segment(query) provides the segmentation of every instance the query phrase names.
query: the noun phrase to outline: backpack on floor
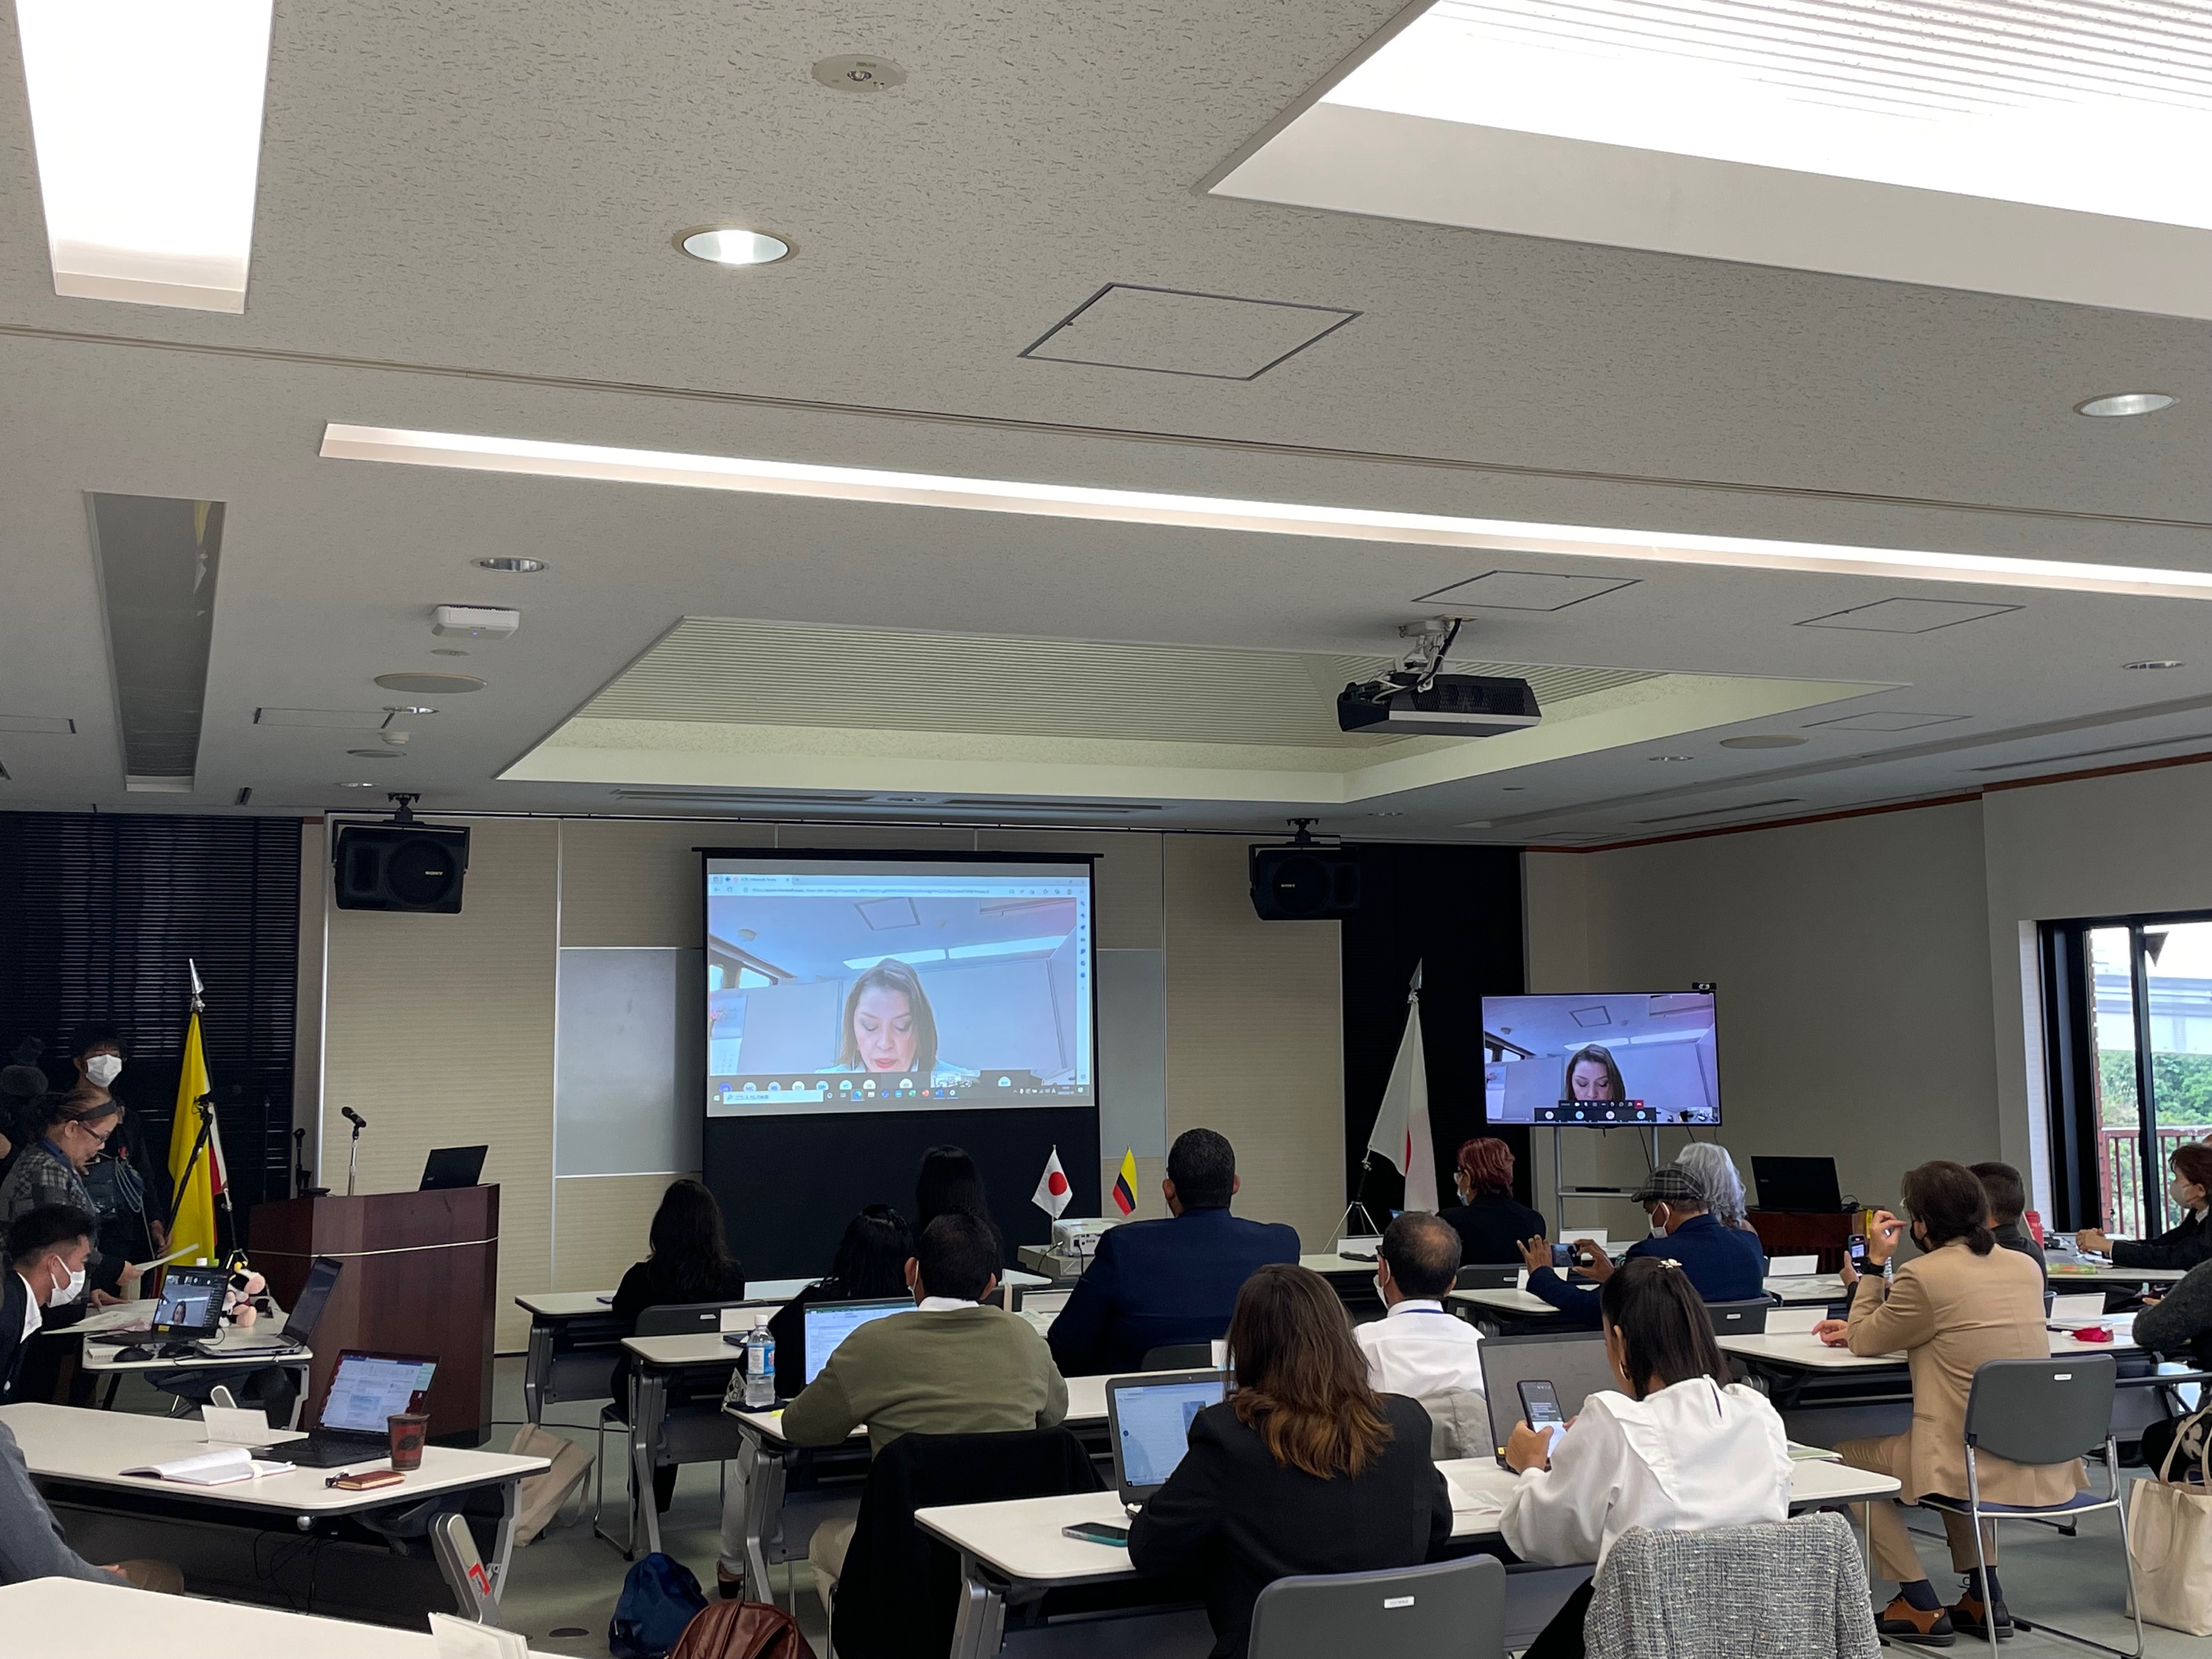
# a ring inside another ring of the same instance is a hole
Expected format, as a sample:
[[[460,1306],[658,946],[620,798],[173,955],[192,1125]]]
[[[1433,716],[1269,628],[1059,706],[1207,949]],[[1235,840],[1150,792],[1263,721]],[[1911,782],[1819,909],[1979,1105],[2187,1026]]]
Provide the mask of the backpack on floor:
[[[666,1659],[693,1620],[708,1604],[696,1579],[688,1568],[665,1553],[654,1553],[641,1558],[628,1571],[609,1626],[608,1643],[612,1659]]]
[[[793,1615],[772,1604],[753,1601],[719,1601],[697,1615],[685,1630],[671,1659],[816,1659]]]

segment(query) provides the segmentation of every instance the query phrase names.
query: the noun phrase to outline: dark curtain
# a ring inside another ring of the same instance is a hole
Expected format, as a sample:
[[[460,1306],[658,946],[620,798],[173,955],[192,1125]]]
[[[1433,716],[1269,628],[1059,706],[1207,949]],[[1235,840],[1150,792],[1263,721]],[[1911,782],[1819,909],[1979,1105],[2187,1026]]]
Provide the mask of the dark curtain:
[[[301,820],[290,818],[0,812],[0,1055],[29,1036],[49,1045],[41,1064],[58,1089],[76,1079],[63,1056],[79,1027],[102,1019],[125,1027],[126,1066],[113,1091],[146,1120],[157,1148],[166,1149],[175,1105],[194,961],[204,986],[204,1041],[237,1213],[241,1221],[254,1203],[289,1193],[299,926]]]
[[[1429,1084],[1431,1122],[1441,1202],[1452,1203],[1450,1176],[1458,1145],[1475,1133],[1495,1133],[1515,1151],[1516,1196],[1529,1201],[1528,1132],[1525,1126],[1484,1127],[1480,1005],[1483,995],[1518,994],[1525,988],[1520,850],[1515,848],[1351,843],[1343,849],[1360,862],[1361,907],[1341,922],[1345,1125],[1348,1198],[1360,1198],[1381,1221],[1402,1201],[1403,1178],[1386,1164],[1363,1171],[1365,1147],[1403,1035],[1408,984],[1417,963],[1423,963],[1422,1030]]]

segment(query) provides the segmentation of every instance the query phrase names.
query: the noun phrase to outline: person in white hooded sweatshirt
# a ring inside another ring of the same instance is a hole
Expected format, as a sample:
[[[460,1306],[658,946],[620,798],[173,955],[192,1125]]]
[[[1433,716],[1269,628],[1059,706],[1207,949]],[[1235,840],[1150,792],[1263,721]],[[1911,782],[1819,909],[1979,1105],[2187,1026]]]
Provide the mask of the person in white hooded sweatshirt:
[[[1647,1258],[1631,1261],[1606,1280],[1600,1294],[1601,1322],[1608,1359],[1623,1391],[1594,1393],[1557,1439],[1522,1422],[1515,1427],[1505,1448],[1506,1462],[1520,1475],[1504,1505],[1501,1529],[1507,1543],[1523,1560],[1543,1565],[1602,1564],[1614,1542],[1630,1528],[1692,1531],[1784,1520],[1788,1511],[1792,1472],[1784,1425],[1765,1396],[1731,1381],[1699,1295],[1674,1261]],[[1586,1584],[1566,1601],[1524,1659],[1581,1659],[1591,1585]]]

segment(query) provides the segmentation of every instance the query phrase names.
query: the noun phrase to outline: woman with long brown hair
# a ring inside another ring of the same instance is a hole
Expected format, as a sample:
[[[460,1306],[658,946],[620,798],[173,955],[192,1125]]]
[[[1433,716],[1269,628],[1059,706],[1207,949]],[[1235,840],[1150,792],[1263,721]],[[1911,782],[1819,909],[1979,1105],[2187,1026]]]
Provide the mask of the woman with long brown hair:
[[[1200,1572],[1216,1638],[1212,1659],[1240,1659],[1246,1650],[1254,1603],[1266,1585],[1284,1576],[1383,1570],[1419,1565],[1450,1534],[1449,1490],[1430,1456],[1431,1421],[1414,1401],[1373,1391],[1341,1301],[1319,1274],[1291,1264],[1261,1267],[1242,1287],[1228,1332],[1234,1387],[1226,1402],[1202,1410],[1191,1424],[1188,1454],[1131,1525],[1131,1562],[1142,1573]]]

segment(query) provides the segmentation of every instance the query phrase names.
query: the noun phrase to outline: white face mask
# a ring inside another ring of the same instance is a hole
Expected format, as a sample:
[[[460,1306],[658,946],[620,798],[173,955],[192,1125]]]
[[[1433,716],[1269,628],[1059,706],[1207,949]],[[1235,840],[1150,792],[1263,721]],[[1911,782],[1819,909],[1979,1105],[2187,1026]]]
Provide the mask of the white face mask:
[[[86,1063],[87,1076],[96,1085],[105,1088],[112,1085],[125,1066],[120,1056],[102,1054],[93,1056]]]
[[[2168,1197],[2174,1205],[2185,1209],[2192,1207],[2188,1198],[2189,1192],[2193,1183],[2185,1182],[2177,1177],[2170,1182],[2166,1190]]]
[[[87,1289],[88,1275],[82,1267],[72,1270],[67,1283],[51,1292],[47,1304],[48,1307],[60,1307],[72,1304],[82,1299]]]

